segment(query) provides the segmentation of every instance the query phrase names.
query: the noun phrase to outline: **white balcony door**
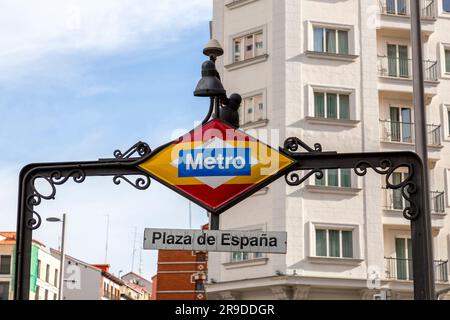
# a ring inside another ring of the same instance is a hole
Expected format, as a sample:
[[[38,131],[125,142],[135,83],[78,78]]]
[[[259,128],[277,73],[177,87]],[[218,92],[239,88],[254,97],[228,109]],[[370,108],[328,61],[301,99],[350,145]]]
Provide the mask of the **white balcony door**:
[[[396,263],[397,279],[400,280],[412,280],[413,276],[412,261],[412,246],[411,239],[403,238],[395,238],[396,259]]]
[[[407,13],[407,0],[386,0],[386,12],[389,14],[406,15]]]
[[[394,77],[409,78],[409,67],[408,46],[403,45],[389,44],[387,45],[388,61],[388,73],[390,77]]]
[[[390,140],[394,142],[398,142],[413,143],[412,134],[413,128],[411,108],[401,107],[394,107],[390,106],[390,127],[391,125],[390,132]]]

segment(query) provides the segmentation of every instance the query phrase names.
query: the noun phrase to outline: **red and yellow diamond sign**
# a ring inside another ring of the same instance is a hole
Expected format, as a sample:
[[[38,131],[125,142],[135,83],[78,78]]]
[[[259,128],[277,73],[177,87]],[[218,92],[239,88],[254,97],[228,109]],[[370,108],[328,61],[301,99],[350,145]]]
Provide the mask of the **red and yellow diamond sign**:
[[[215,119],[195,129],[164,148],[139,165],[140,168],[157,180],[173,189],[211,212],[220,213],[247,197],[282,175],[285,171],[294,161],[276,150],[241,131],[234,128],[217,119]]]

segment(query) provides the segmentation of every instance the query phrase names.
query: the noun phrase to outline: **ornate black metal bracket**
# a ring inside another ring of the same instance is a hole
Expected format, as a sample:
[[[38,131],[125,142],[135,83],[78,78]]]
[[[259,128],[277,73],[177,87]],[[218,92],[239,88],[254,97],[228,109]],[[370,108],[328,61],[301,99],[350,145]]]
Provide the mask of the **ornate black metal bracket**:
[[[56,191],[56,186],[62,185],[66,182],[71,178],[73,178],[73,181],[77,183],[81,183],[85,180],[86,176],[85,172],[81,169],[75,169],[65,173],[59,170],[52,171],[49,175],[38,175],[34,176],[31,180],[31,186],[32,192],[27,196],[26,203],[27,209],[33,212],[33,216],[27,220],[26,224],[29,229],[34,230],[40,227],[42,220],[40,214],[34,210],[34,207],[39,206],[43,200],[50,200],[55,199]],[[38,191],[38,189],[36,186],[36,181],[40,179],[46,181],[51,188],[50,194],[46,195]]]
[[[292,156],[296,155],[300,155],[303,153],[299,152],[300,147],[310,153],[322,153],[322,148],[321,144],[317,143],[314,145],[314,149],[309,146],[297,137],[292,137],[287,139],[284,143],[284,151]],[[285,180],[288,185],[293,186],[299,186],[313,175],[315,174],[318,180],[323,179],[324,175],[322,169],[316,168],[311,170],[307,173],[301,177],[298,171],[292,171],[288,172],[285,176]]]
[[[42,220],[41,216],[34,208],[42,203],[42,200],[50,200],[55,199],[56,193],[56,187],[62,185],[71,179],[77,183],[85,182],[86,176],[93,175],[97,175],[96,173],[86,172],[83,164],[76,164],[71,167],[66,163],[61,164],[56,164],[52,167],[38,167],[33,169],[37,172],[32,175],[29,184],[29,191],[25,201],[26,207],[33,215],[26,220],[26,227],[32,230],[36,230],[40,227]],[[113,154],[115,159],[100,159],[97,163],[99,168],[104,165],[113,163],[117,161],[126,164],[138,161],[150,155],[152,151],[146,142],[139,142],[124,152],[116,149]],[[151,185],[151,178],[139,171],[131,172],[129,167],[124,171],[118,170],[117,174],[113,173],[113,183],[117,185],[124,181],[139,190],[145,190]],[[45,194],[40,192],[36,184],[39,181],[45,181],[50,187],[50,194]],[[126,176],[132,176],[141,175],[133,181]],[[100,171],[98,175],[102,175]]]
[[[428,263],[433,260],[429,255],[431,251],[426,244],[425,238],[431,237],[429,230],[430,216],[424,213],[428,211],[426,200],[422,197],[423,165],[419,157],[413,152],[351,153],[324,152],[320,144],[315,144],[313,149],[298,138],[288,138],[280,151],[293,160],[293,164],[266,180],[265,184],[260,184],[261,188],[284,176],[289,186],[298,186],[314,174],[319,178],[323,178],[323,170],[343,168],[353,169],[358,176],[365,176],[371,167],[375,172],[386,176],[386,186],[391,189],[401,189],[403,197],[408,201],[408,206],[404,212],[404,216],[411,221],[412,229],[420,230],[419,235],[413,239],[413,250],[415,289],[415,298],[428,298],[432,293],[433,279],[432,271],[434,267]],[[139,142],[124,152],[117,149],[114,153],[114,158],[87,162],[70,162],[28,165],[20,172],[19,192],[17,245],[15,295],[15,299],[27,299],[29,291],[29,280],[32,232],[41,225],[41,216],[36,212],[35,207],[40,205],[43,200],[50,200],[55,198],[57,186],[64,184],[71,179],[77,183],[83,183],[88,176],[113,176],[113,182],[117,185],[124,181],[139,190],[147,189],[151,183],[151,176],[141,169],[139,165],[161,150],[171,142],[152,151],[146,143]],[[393,172],[401,168],[405,168],[409,171],[404,181],[398,184],[390,183]],[[37,189],[36,184],[37,180],[43,180],[50,185],[50,194],[44,194]],[[225,210],[250,196],[251,192],[238,196]],[[298,171],[308,172],[301,177]],[[134,179],[130,176],[139,176]],[[427,272],[426,276],[422,275]]]
[[[417,193],[417,187],[412,178],[414,174],[414,169],[411,163],[405,162],[393,164],[392,160],[388,159],[384,159],[381,157],[377,157],[376,162],[366,159],[357,161],[353,166],[354,173],[360,176],[366,176],[368,168],[372,168],[376,173],[386,176],[386,188],[391,189],[401,189],[401,193],[409,205],[404,209],[403,214],[406,219],[413,220],[417,218],[420,212],[416,202],[411,195]],[[321,144],[316,143],[313,149],[300,139],[292,136],[285,141],[283,151],[293,158],[306,158],[310,155],[324,154]],[[315,174],[319,180],[324,178],[323,170],[337,168],[334,160],[330,166],[324,167],[317,166],[302,176],[298,172],[304,170],[297,167],[286,174],[285,179],[288,185],[293,186],[299,186]],[[407,169],[408,173],[401,183],[395,184],[391,183],[392,174],[401,168]],[[337,155],[337,152],[327,152],[328,155]],[[300,147],[308,152],[299,152]]]
[[[408,204],[403,211],[403,215],[406,219],[411,220],[417,219],[420,212],[416,202],[411,195],[415,194],[417,191],[417,187],[415,183],[412,179],[414,173],[414,169],[412,165],[408,163],[393,165],[391,161],[387,159],[383,159],[376,165],[369,161],[363,160],[357,163],[354,169],[355,173],[359,176],[365,176],[369,167],[373,169],[377,173],[381,175],[385,175],[385,183],[387,189],[401,189],[401,193],[407,204]],[[405,168],[409,171],[405,179],[397,184],[391,183],[392,174],[401,168]]]

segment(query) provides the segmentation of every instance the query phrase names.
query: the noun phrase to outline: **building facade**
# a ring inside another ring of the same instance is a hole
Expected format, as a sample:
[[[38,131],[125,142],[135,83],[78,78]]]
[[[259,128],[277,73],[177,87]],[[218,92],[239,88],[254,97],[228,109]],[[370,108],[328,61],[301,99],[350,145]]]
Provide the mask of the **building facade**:
[[[135,288],[141,292],[144,296],[144,300],[150,300],[151,298],[152,286],[152,282],[148,280],[142,276],[133,272],[129,272],[121,277],[121,278],[125,283],[133,288]]]
[[[158,260],[157,273],[152,279],[153,286],[151,300],[205,300],[206,297],[204,285],[207,277],[207,259],[208,255],[206,252],[194,251],[170,250],[158,250]]]
[[[32,242],[31,260],[30,281],[30,300],[58,300],[59,274],[59,260],[52,256],[50,249],[38,241],[34,240]],[[13,264],[15,257],[16,232],[0,232],[0,300],[12,300],[14,295],[13,286],[14,281]]]
[[[324,150],[343,152],[369,152],[411,150],[415,149],[409,4],[408,0],[327,1],[272,0],[214,0],[212,36],[223,45],[224,55],[216,61],[227,93],[238,92],[244,97],[240,112],[241,128],[275,147],[291,136],[298,137],[310,145],[321,143]],[[410,227],[402,212],[406,205],[399,191],[386,190],[383,177],[372,173],[360,178],[349,170],[328,170],[320,180],[313,176],[300,187],[290,187],[281,179],[225,213],[221,216],[220,229],[288,231],[287,255],[209,253],[209,282],[206,287],[208,299],[372,299],[376,298],[409,299],[413,297]],[[450,254],[450,222],[448,217],[450,200],[450,32],[450,0],[421,0],[428,143],[435,273],[438,290],[448,287],[448,258]],[[400,170],[391,177],[395,183],[402,181],[406,172]]]

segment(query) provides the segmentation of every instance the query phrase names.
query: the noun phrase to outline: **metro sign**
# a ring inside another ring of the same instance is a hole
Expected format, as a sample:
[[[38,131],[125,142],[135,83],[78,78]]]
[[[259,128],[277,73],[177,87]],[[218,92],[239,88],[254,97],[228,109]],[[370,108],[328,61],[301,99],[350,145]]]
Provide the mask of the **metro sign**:
[[[232,127],[218,119],[214,119],[204,125],[197,128],[173,142],[167,145],[140,164],[139,167],[152,177],[167,186],[211,212],[219,214],[280,177],[295,162],[287,156],[241,131]]]

